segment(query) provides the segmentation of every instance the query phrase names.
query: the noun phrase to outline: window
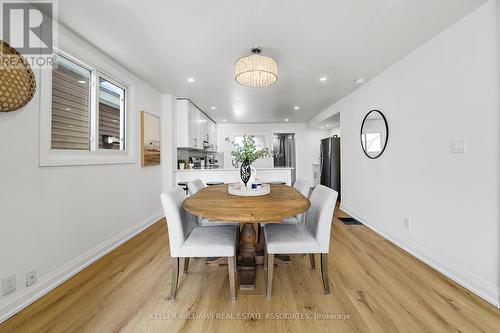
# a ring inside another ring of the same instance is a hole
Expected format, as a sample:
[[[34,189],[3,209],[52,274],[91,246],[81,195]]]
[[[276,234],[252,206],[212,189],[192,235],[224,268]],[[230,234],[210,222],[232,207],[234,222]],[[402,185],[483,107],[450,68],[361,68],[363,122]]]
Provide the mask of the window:
[[[264,135],[259,135],[249,134],[246,136],[251,136],[254,138],[256,147],[258,149],[262,149],[266,147],[266,136]],[[243,136],[241,135],[236,135],[238,136],[234,136],[234,141],[236,146],[237,145],[241,147],[243,146]]]
[[[90,85],[91,71],[63,57],[57,57],[57,64],[52,74],[52,119],[51,130],[52,136],[51,145],[52,149],[90,150]]]
[[[100,77],[99,80],[99,104],[98,143],[98,149],[107,149],[124,150],[124,118],[123,114],[124,110],[125,90],[110,82]]]
[[[52,72],[52,96],[51,149],[56,150],[101,151],[118,150],[125,151],[125,114],[126,88],[113,80],[106,77],[97,70],[81,64],[63,55],[57,55],[57,65]]]

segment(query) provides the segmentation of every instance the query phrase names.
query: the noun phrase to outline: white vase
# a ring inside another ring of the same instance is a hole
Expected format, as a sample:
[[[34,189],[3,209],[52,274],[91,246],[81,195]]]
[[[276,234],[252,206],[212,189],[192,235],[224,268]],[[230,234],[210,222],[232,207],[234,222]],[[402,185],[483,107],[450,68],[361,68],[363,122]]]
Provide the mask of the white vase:
[[[256,170],[253,166],[249,167],[251,168],[251,175],[248,182],[247,181],[247,186],[248,188],[252,188],[252,185],[253,183],[256,179],[256,174],[257,174]]]

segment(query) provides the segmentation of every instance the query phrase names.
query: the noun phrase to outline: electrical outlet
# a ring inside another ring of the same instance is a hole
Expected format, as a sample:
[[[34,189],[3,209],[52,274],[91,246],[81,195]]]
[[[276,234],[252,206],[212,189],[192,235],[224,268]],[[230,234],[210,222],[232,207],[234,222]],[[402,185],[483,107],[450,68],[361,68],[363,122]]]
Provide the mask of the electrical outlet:
[[[411,222],[410,217],[405,217],[404,220],[404,227],[409,230],[410,228],[411,230]]]
[[[451,142],[451,152],[454,153],[466,153],[467,147],[467,143],[466,139],[453,139]]]
[[[9,295],[7,294],[11,293],[16,290],[16,274],[14,274],[2,280],[2,296]]]
[[[33,269],[33,270],[26,272],[25,277],[26,287],[29,287],[37,282],[37,273],[36,269]]]

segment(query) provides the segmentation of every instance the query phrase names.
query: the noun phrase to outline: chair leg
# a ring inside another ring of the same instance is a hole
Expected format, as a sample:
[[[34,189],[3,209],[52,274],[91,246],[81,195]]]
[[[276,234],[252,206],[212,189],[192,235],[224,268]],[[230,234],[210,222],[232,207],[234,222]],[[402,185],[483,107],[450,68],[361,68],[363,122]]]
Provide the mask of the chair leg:
[[[240,226],[238,226],[236,230],[236,248],[239,249],[241,240],[240,237]]]
[[[268,256],[267,249],[264,245],[264,261],[263,266],[264,264],[264,270],[268,270]]]
[[[272,294],[273,270],[274,272],[274,254],[270,254],[269,253],[268,258],[267,283],[267,298],[271,298]]]
[[[234,268],[235,262],[235,258],[234,256],[232,257],[228,257],[228,264],[229,280],[230,286],[231,300],[234,301],[236,300],[235,278],[235,266]]]
[[[315,259],[315,255],[316,254],[313,253],[309,254],[311,266],[312,269],[316,269]]]
[[[325,294],[328,295],[330,294],[329,280],[328,275],[328,254],[326,253],[322,253],[321,256],[321,268],[322,278],[324,289]]]
[[[190,258],[189,257],[185,257],[184,260],[184,264],[183,273],[186,274],[187,274],[189,265]]]
[[[260,223],[259,226],[257,229],[259,230],[258,239],[259,248],[262,249],[264,249],[265,245],[264,240],[264,234],[263,230],[264,228]]]
[[[172,260],[172,275],[171,290],[169,300],[174,301],[176,297],[177,286],[178,282],[179,270],[179,258],[177,257],[173,257]]]

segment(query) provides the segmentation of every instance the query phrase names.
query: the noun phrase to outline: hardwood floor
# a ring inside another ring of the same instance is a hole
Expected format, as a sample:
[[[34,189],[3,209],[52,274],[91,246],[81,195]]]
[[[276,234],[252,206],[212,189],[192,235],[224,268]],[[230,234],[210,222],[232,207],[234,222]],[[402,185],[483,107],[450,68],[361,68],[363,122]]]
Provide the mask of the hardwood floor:
[[[254,291],[238,291],[236,303],[230,301],[227,267],[207,267],[202,259],[191,259],[188,275],[180,278],[176,303],[168,302],[171,266],[165,222],[161,221],[101,259],[1,325],[0,332],[224,332],[239,332],[255,330],[261,332],[500,332],[500,311],[363,226],[345,226],[335,217],[329,258],[331,295],[324,296],[320,269],[312,270],[309,256],[292,256],[292,265],[275,269],[272,300],[265,297],[265,273],[260,265],[257,271],[257,285]],[[202,319],[219,314],[227,319]],[[272,320],[281,316],[290,320]],[[180,319],[190,314],[192,319]],[[320,314],[321,319],[313,319]]]

